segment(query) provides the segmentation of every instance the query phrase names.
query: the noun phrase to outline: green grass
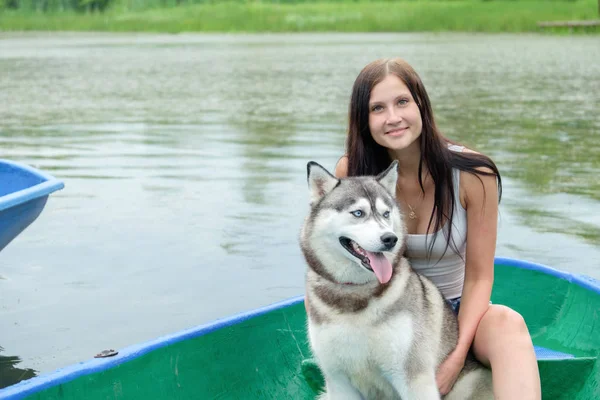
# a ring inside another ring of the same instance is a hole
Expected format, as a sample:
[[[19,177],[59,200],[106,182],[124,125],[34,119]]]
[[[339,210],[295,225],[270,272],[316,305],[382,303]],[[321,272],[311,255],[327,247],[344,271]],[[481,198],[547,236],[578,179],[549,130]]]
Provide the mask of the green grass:
[[[23,30],[119,31],[176,32],[386,32],[452,31],[473,32],[540,32],[537,21],[598,19],[597,0],[559,1],[516,1],[504,0],[496,1],[458,0],[452,1],[340,2],[280,4],[261,2],[228,2],[159,7],[151,4],[147,9],[132,0],[124,0],[102,13],[77,13],[68,11],[47,13],[28,11],[0,11],[0,30],[6,31]],[[600,28],[577,28],[581,31],[599,33]],[[143,8],[136,11],[129,10]]]

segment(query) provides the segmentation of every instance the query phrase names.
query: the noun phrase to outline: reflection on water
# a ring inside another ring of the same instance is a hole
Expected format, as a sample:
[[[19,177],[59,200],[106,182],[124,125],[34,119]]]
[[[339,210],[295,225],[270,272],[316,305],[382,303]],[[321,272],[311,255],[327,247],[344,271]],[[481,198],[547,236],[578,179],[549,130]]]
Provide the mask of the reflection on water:
[[[343,150],[347,104],[353,79],[365,63],[382,56],[403,56],[419,70],[430,92],[440,127],[447,135],[492,155],[506,178],[496,255],[526,259],[599,278],[600,228],[599,151],[600,58],[596,38],[495,35],[335,35],[110,35],[64,34],[50,36],[0,35],[0,146],[3,157],[25,162],[53,173],[65,181],[65,189],[55,194],[38,220],[1,253],[0,268],[0,329],[7,352],[21,356],[23,367],[44,372],[92,357],[104,348],[118,348],[303,293],[304,264],[296,240],[307,209],[306,163],[312,159],[332,169]]]
[[[16,356],[8,356],[0,355],[0,388],[4,388],[17,382],[35,377],[37,372],[32,369],[28,368],[21,369],[16,367],[22,360]],[[0,345],[0,353],[4,350]]]

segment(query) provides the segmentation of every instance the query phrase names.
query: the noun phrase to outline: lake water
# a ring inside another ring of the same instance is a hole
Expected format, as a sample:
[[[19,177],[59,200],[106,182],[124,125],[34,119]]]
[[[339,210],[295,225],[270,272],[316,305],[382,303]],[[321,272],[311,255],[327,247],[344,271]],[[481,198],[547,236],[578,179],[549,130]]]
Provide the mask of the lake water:
[[[428,89],[440,127],[445,134],[492,156],[503,174],[505,183],[496,256],[515,257],[600,279],[600,40],[593,36],[442,34],[291,34],[264,35],[4,34],[0,35],[0,156],[38,167],[65,181],[65,189],[52,196],[40,218],[0,254],[0,361],[42,373],[88,359],[103,349],[124,347],[219,318],[303,294],[305,266],[297,242],[301,222],[307,211],[306,164],[311,159],[331,169],[343,151],[347,105],[353,80],[364,65],[378,57],[402,56],[416,68]]]

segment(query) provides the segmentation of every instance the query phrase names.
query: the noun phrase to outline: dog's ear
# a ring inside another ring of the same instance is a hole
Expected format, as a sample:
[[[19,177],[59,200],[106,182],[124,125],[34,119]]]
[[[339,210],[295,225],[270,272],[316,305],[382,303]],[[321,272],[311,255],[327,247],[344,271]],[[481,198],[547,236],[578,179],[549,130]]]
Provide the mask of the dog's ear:
[[[332,175],[323,167],[316,162],[310,161],[307,165],[307,178],[309,187],[310,201],[311,205],[317,202],[325,195],[335,188],[339,182],[339,179]]]
[[[396,187],[398,176],[397,168],[398,166],[398,161],[394,160],[387,169],[379,174],[376,179],[390,194],[394,198],[396,198]]]

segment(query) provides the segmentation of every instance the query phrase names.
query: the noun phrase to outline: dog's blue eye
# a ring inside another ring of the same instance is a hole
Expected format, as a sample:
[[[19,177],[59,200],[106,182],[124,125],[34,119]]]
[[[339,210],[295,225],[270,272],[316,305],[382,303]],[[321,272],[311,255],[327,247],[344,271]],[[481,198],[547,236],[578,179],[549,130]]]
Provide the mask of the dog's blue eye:
[[[358,218],[362,217],[363,216],[363,212],[361,210],[358,210],[351,212],[351,214]]]
[[[390,214],[390,213],[389,211],[385,211],[383,214],[384,219],[385,218],[389,218]]]

